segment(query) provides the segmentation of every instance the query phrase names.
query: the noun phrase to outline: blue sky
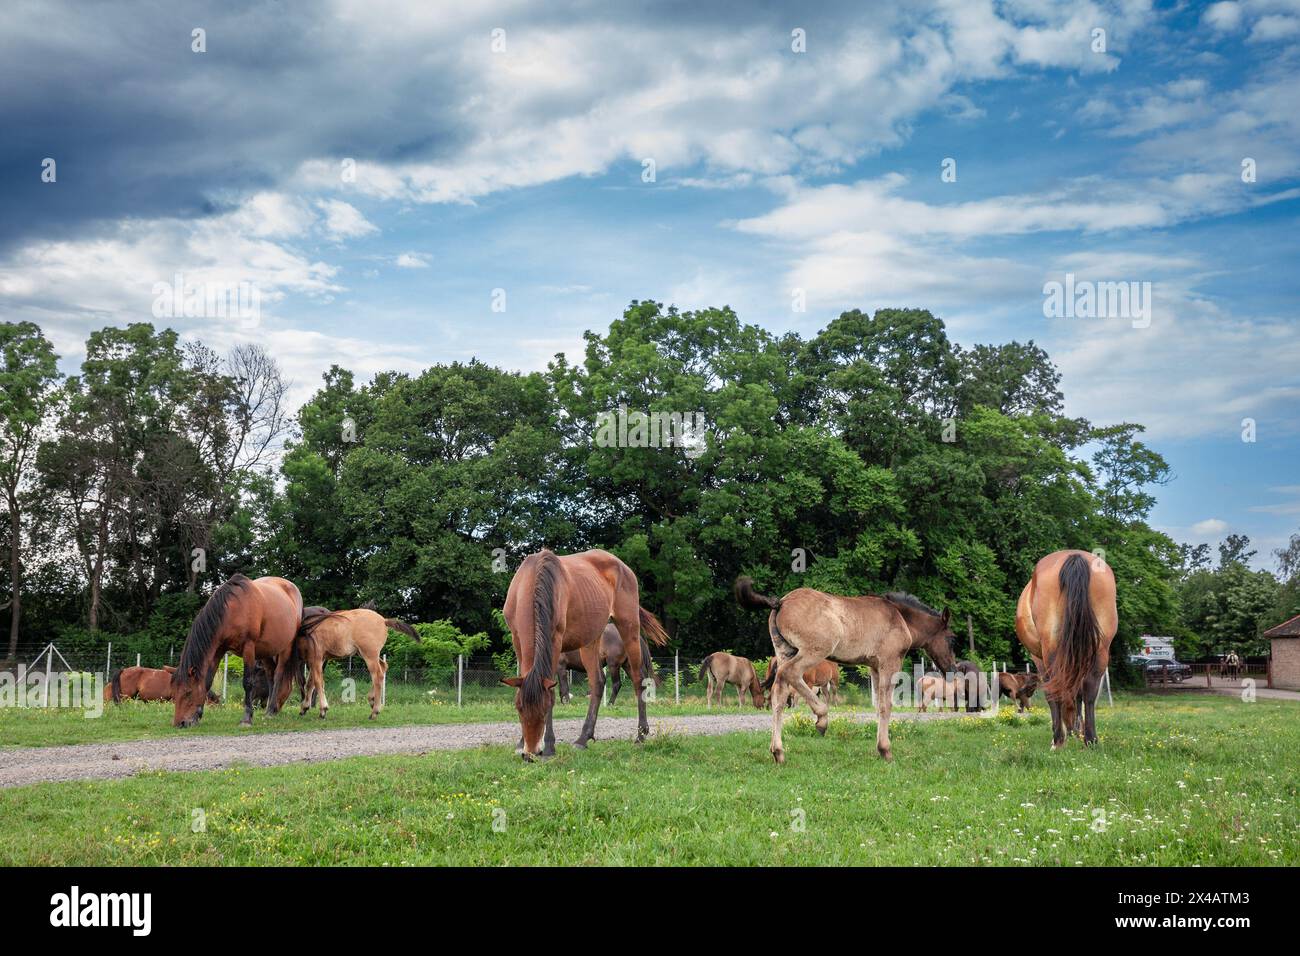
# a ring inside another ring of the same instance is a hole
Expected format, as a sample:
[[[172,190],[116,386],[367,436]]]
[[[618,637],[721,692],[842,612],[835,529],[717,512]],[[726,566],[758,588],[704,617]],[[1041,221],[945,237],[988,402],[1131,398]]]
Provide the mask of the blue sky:
[[[474,356],[509,368],[540,369],[557,351],[579,356],[583,330],[604,328],[635,297],[688,308],[729,304],[748,322],[811,336],[843,309],[909,305],[933,310],[959,344],[1035,339],[1061,367],[1068,411],[1100,423],[1140,421],[1176,476],[1160,493],[1153,521],[1179,541],[1214,543],[1231,531],[1249,534],[1266,560],[1300,525],[1300,350],[1296,230],[1300,207],[1300,0],[1253,0],[1208,4],[985,2],[770,4],[475,4],[473,9],[374,0],[297,5],[269,1],[212,5],[7,3],[0,21],[0,314],[39,322],[73,369],[88,330],[151,318],[152,286],[180,271],[195,281],[256,283],[265,298],[256,329],[209,318],[168,323],[220,350],[249,337],[270,346],[306,398],[332,362],[368,375]],[[1155,306],[1149,328],[1118,319],[1045,319],[1042,286],[1069,273],[1092,282],[1152,282]],[[43,158],[57,160],[57,182],[40,181]],[[1241,442],[1242,419],[1256,421],[1257,441]],[[792,289],[805,292],[807,312],[791,311]],[[943,159],[956,160],[956,181],[941,181]],[[192,50],[193,29],[206,30],[206,52]],[[490,309],[496,288],[506,290],[506,312]],[[655,160],[655,182],[642,182],[644,159]],[[792,50],[793,30],[804,30],[806,52]],[[1246,158],[1255,160],[1255,182],[1241,179]],[[339,175],[347,159],[357,163],[354,182]]]

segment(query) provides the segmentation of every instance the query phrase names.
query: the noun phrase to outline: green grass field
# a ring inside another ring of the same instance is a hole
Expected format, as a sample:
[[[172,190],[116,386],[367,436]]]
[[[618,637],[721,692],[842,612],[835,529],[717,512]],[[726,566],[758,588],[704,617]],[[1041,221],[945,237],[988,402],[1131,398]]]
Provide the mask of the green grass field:
[[[1075,740],[1064,752],[1050,753],[1045,714],[893,725],[895,761],[886,765],[874,756],[874,727],[835,719],[826,738],[815,737],[805,711],[785,731],[789,764],[778,769],[769,759],[765,733],[709,737],[658,736],[643,745],[599,739],[586,753],[562,744],[556,759],[527,766],[505,747],[407,757],[357,758],[322,764],[139,776],[121,781],[50,784],[0,791],[0,864],[275,864],[722,864],[1295,865],[1300,861],[1300,711],[1295,704],[1182,694],[1175,697],[1128,695],[1100,713],[1101,746],[1087,751]],[[205,829],[193,833],[196,810],[203,813]]]

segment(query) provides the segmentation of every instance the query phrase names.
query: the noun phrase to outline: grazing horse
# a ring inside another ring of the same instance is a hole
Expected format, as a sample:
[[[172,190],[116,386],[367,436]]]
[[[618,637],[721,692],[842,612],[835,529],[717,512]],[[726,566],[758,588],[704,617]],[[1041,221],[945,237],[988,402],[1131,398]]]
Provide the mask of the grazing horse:
[[[371,678],[371,688],[368,698],[371,708],[370,719],[374,720],[382,710],[381,690],[388,665],[379,657],[388,637],[388,629],[393,628],[419,641],[418,634],[410,625],[396,618],[386,618],[370,608],[336,611],[313,607],[305,611],[297,636],[297,652],[307,665],[309,676],[302,697],[300,716],[309,710],[315,699],[319,698],[319,716],[324,719],[329,708],[324,688],[323,665],[326,660],[345,658],[355,653],[363,657]]]
[[[955,679],[961,683],[965,701],[965,708],[967,712],[978,712],[983,709],[985,684],[981,667],[976,663],[962,659],[956,665],[955,670],[957,675]]]
[[[292,688],[292,674],[302,666],[295,652],[295,638],[302,615],[303,603],[298,587],[291,582],[280,577],[263,577],[253,580],[238,573],[217,588],[197,616],[192,625],[173,677],[174,727],[191,727],[201,718],[203,706],[221,656],[230,651],[242,656],[245,711],[241,726],[252,726],[252,693],[257,660],[275,660],[272,691],[267,710],[268,716],[280,711]]]
[[[593,738],[604,682],[600,667],[600,638],[611,618],[618,632],[631,673],[642,674],[641,632],[655,645],[666,646],[669,637],[655,616],[640,606],[638,580],[630,568],[607,551],[595,550],[560,556],[546,549],[525,558],[510,582],[504,609],[520,674],[501,681],[516,688],[515,706],[520,718],[522,732],[519,751],[525,760],[554,754],[553,710],[556,662],[561,654],[578,649],[591,689],[587,717],[575,746],[584,747]],[[638,743],[649,733],[644,694],[638,693]]]
[[[1030,700],[1038,687],[1039,681],[1038,675],[1034,673],[1016,673],[1004,672],[999,674],[999,697],[1005,696],[1018,702],[1018,712],[1024,712],[1031,709]]]
[[[706,698],[706,707],[711,707],[715,686],[719,705],[724,703],[725,686],[733,683],[738,689],[738,705],[743,707],[745,689],[749,690],[756,710],[765,708],[764,690],[758,679],[755,667],[748,658],[723,652],[716,652],[707,656],[701,663],[700,672],[707,677]]]
[[[752,579],[742,576],[735,584],[736,598],[742,607],[770,609],[768,626],[775,654],[781,659],[773,687],[773,728],[770,750],[776,763],[784,764],[785,756],[781,731],[785,699],[791,688],[804,697],[815,714],[818,732],[826,733],[829,705],[817,698],[802,677],[808,669],[828,659],[841,664],[868,664],[871,668],[878,710],[877,745],[881,758],[892,758],[888,727],[892,706],[892,683],[909,649],[922,648],[945,671],[953,669],[955,636],[949,627],[949,611],[937,612],[909,594],[895,593],[879,596],[842,597],[802,587],[776,599],[756,592]]]
[[[120,703],[123,699],[137,699],[145,701],[170,701],[172,697],[172,675],[175,670],[175,666],[166,666],[160,669],[156,669],[139,666],[133,666],[121,669],[114,674],[104,692],[104,698],[106,702]],[[220,699],[209,690],[207,697],[207,703],[220,703]]]
[[[1052,553],[1039,560],[1017,604],[1016,625],[1017,635],[1044,679],[1044,689],[1052,714],[1053,750],[1064,746],[1069,729],[1075,725],[1076,714],[1083,713],[1083,735],[1086,746],[1096,743],[1095,701],[1109,661],[1109,648],[1118,627],[1115,578],[1110,566],[1100,557],[1081,550],[1064,550]]]
[[[920,678],[918,685],[920,693],[918,708],[919,712],[927,712],[928,705],[937,698],[939,702],[939,709],[944,710],[951,704],[953,711],[957,710],[959,699],[965,696],[966,681],[960,677],[949,680],[938,674],[928,674]]]
[[[804,681],[820,697],[824,691],[832,705],[839,702],[839,666],[831,661],[824,661],[814,667],[807,670],[804,675]],[[779,660],[774,657],[768,663],[767,672],[763,685],[765,692],[769,692],[774,682]],[[786,702],[787,709],[793,707],[796,702],[792,691]]]
[[[624,671],[635,686],[641,687],[644,681],[633,674],[617,630],[612,624],[607,624],[602,634],[600,644],[600,661],[605,670],[610,692],[608,704],[615,704],[621,688],[622,675]],[[558,684],[557,692],[561,701],[567,704],[572,698],[569,670],[582,667],[580,651],[569,651],[560,655],[557,662],[556,677]],[[648,669],[657,689],[662,685],[662,679],[654,666],[646,640],[641,637],[641,649],[643,673]]]

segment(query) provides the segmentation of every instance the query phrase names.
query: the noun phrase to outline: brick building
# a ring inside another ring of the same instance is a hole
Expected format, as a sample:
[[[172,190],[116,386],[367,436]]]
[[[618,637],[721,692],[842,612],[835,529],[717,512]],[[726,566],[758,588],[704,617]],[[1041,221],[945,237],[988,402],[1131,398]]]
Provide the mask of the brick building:
[[[1300,614],[1265,632],[1263,636],[1271,640],[1272,657],[1270,686],[1281,689],[1300,690]]]

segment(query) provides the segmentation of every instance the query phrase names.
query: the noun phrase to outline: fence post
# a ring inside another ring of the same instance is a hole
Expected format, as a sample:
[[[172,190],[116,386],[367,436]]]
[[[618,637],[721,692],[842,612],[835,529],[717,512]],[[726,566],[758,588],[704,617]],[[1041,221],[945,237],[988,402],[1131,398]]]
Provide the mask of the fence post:
[[[457,706],[461,708],[462,704],[463,676],[463,655],[457,654]]]
[[[52,641],[47,650],[47,661],[45,669],[44,699],[43,706],[48,707],[50,674],[51,673],[53,650],[53,644]]]
[[[383,664],[384,662],[383,676],[381,680],[381,707],[386,706],[386,688],[387,662],[386,653],[382,656]]]
[[[137,667],[141,667],[141,653],[137,652]]]
[[[228,674],[229,654],[223,655],[223,689],[221,697],[223,704],[226,702],[228,689]]]
[[[1109,676],[1109,669],[1107,668],[1104,677],[1105,685],[1108,698],[1108,706],[1113,707],[1113,698],[1111,690],[1111,684]]]
[[[680,689],[680,672],[679,651],[675,649],[674,656],[675,699],[676,705],[680,706],[681,700]]]
[[[111,676],[111,658],[112,644],[110,641],[108,644],[106,659],[106,663],[105,680],[107,681]]]

